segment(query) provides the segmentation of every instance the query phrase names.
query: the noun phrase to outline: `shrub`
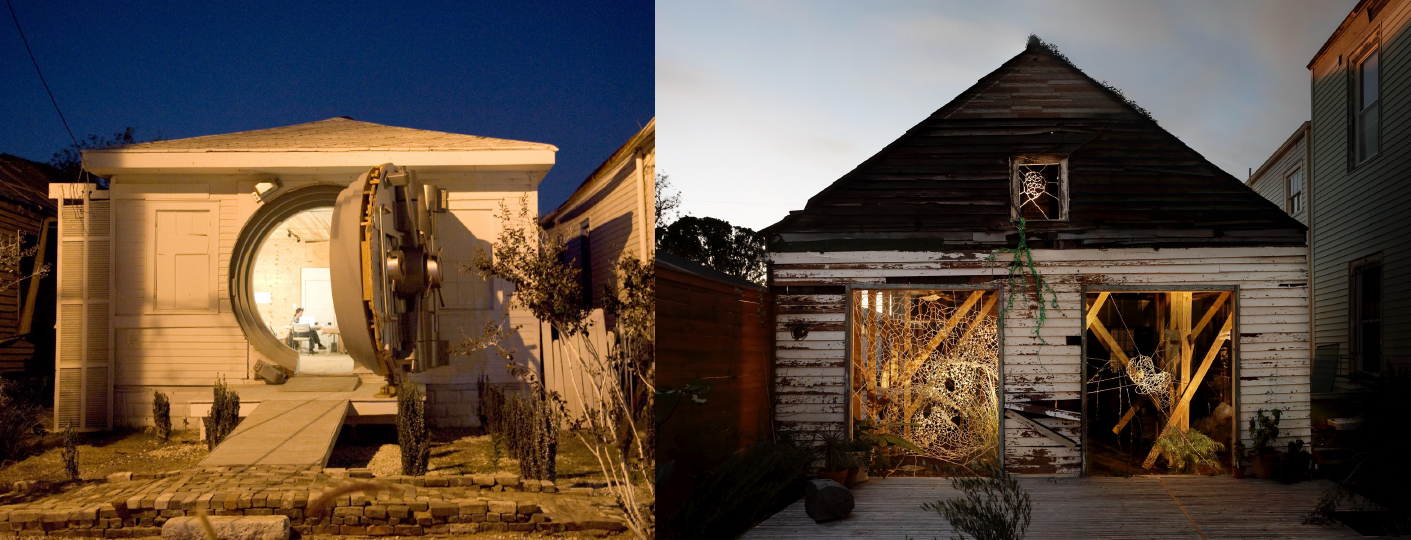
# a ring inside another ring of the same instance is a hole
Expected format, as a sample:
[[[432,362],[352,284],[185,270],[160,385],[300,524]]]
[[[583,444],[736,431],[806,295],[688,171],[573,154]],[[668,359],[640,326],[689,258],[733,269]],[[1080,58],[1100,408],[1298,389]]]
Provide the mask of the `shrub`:
[[[43,432],[40,420],[40,407],[36,403],[18,397],[20,390],[14,382],[0,378],[0,466],[9,461],[21,459],[32,448]]]
[[[398,402],[398,414],[396,422],[398,441],[401,451],[402,475],[424,475],[428,469],[430,449],[429,432],[426,423],[425,404],[418,386],[403,376],[397,392]]]
[[[1030,522],[1031,502],[1029,495],[1019,484],[1017,480],[995,464],[985,461],[976,462],[976,471],[981,475],[974,477],[960,477],[952,479],[952,487],[963,492],[965,497],[921,505],[923,509],[934,510],[948,521],[956,532],[966,534],[977,540],[1017,540],[1023,538]],[[955,539],[965,538],[958,533]]]
[[[662,533],[663,538],[736,538],[765,517],[796,499],[801,490],[797,489],[812,460],[812,454],[808,449],[786,444],[761,442],[733,455],[721,464],[697,478],[690,496],[675,513],[665,518]],[[673,462],[668,462],[665,467],[670,468]]]
[[[78,433],[73,424],[71,423],[66,425],[63,431],[63,446],[62,457],[67,477],[72,481],[79,480],[78,449]]]
[[[1275,452],[1271,444],[1279,436],[1280,430],[1279,426],[1282,410],[1276,408],[1269,411],[1273,416],[1265,416],[1265,409],[1259,409],[1256,415],[1249,420],[1249,432],[1254,444],[1253,451],[1256,455],[1263,455]]]
[[[229,390],[223,377],[218,379],[213,389],[213,402],[208,416],[203,420],[206,431],[206,439],[208,450],[212,450],[226,438],[235,428],[239,421],[240,401],[238,394]]]
[[[493,468],[498,470],[505,450],[505,436],[503,428],[503,410],[505,406],[505,396],[501,390],[491,385],[487,377],[483,373],[477,381],[478,407],[477,412],[482,428],[491,439],[489,460]]]
[[[555,393],[546,395],[538,391],[525,394],[512,394],[506,398],[504,406],[504,438],[512,456],[518,460],[522,478],[557,481],[555,465],[559,430],[562,420],[562,414],[557,406]]]
[[[156,432],[163,442],[169,441],[172,430],[172,426],[170,412],[170,402],[168,396],[158,391],[154,390],[153,413]]]

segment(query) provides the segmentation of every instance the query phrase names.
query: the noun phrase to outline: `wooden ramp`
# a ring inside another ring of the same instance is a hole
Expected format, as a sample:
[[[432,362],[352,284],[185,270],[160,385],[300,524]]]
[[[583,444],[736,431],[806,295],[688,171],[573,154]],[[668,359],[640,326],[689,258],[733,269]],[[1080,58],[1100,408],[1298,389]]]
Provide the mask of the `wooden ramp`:
[[[1148,538],[1161,539],[1214,539],[1231,538],[1268,539],[1363,538],[1344,526],[1308,526],[1300,523],[1331,483],[1326,480],[1285,485],[1274,481],[1217,477],[1171,477],[1144,476],[1127,478],[1021,478],[1021,485],[1029,492],[1032,504],[1031,523],[1026,538],[1043,539]],[[864,538],[925,539],[954,537],[949,524],[934,511],[921,509],[920,504],[962,496],[945,478],[875,478],[854,488],[856,507],[848,518],[818,525],[805,515],[802,499],[745,533],[744,539],[785,538]]]
[[[323,467],[327,461],[349,409],[349,399],[318,399],[302,398],[264,400],[240,423],[238,427],[201,462],[199,466],[290,465]]]

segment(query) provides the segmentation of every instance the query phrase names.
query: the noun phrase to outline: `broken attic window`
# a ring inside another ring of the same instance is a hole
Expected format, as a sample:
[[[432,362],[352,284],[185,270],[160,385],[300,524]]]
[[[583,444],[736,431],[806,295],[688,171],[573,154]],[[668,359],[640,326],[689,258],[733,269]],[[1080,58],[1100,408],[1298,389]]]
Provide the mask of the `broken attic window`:
[[[1067,219],[1067,164],[1065,158],[1049,157],[1020,157],[1013,160],[1012,179],[1012,187],[1015,217],[1023,217],[1026,221],[1063,220]]]

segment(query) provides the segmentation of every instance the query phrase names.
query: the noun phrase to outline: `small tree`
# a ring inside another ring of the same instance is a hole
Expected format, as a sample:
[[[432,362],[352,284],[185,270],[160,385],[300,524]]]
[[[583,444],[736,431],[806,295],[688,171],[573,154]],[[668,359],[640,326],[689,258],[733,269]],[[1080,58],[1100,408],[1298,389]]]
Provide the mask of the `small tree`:
[[[165,442],[169,441],[172,430],[172,426],[170,412],[170,402],[168,396],[163,393],[154,390],[153,413],[156,434]]]
[[[654,434],[651,422],[639,430],[637,424],[651,406],[651,396],[654,391],[651,336],[655,336],[651,264],[634,261],[619,267],[632,269],[637,274],[624,276],[610,306],[620,314],[609,338],[609,351],[596,351],[587,339],[580,348],[571,338],[563,341],[569,359],[583,376],[573,378],[574,392],[584,400],[584,417],[569,420],[569,426],[592,453],[633,533],[645,539],[654,536],[654,463],[651,451]],[[503,226],[490,255],[478,249],[473,267],[463,267],[461,271],[478,271],[483,277],[503,279],[516,286],[510,302],[512,308],[529,310],[538,320],[568,338],[589,330],[588,307],[583,305],[577,270],[560,259],[564,244],[561,238],[544,229],[528,207],[528,198],[522,198],[517,213],[502,203],[498,214]],[[485,335],[468,339],[459,347],[463,355],[492,346],[504,357],[511,372],[528,383],[534,394],[564,411],[564,402],[545,389],[542,380],[523,363],[516,361],[514,350],[500,344],[515,328],[493,321],[487,324]]]
[[[222,376],[217,381],[213,389],[213,399],[211,408],[207,417],[203,419],[206,431],[206,439],[208,450],[212,450],[226,438],[235,428],[239,423],[240,400],[237,393],[229,390]]]
[[[396,422],[398,441],[401,452],[402,475],[424,475],[427,471],[429,463],[430,443],[429,431],[426,424],[425,404],[418,386],[403,376],[397,393],[398,403],[398,414]]]

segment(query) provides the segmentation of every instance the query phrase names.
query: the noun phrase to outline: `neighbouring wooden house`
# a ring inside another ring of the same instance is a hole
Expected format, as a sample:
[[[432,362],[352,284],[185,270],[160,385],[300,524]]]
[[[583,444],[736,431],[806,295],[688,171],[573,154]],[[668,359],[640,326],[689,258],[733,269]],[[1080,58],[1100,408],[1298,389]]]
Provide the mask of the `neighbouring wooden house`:
[[[582,414],[582,396],[586,387],[581,379],[582,371],[573,356],[586,347],[605,352],[613,320],[603,309],[606,290],[617,291],[618,262],[629,257],[650,264],[655,252],[655,118],[630,138],[589,175],[562,205],[540,218],[540,223],[547,231],[565,240],[564,260],[578,269],[585,304],[591,307],[590,319],[594,322],[586,335],[567,337],[543,323],[540,335],[544,338],[543,376],[547,387],[566,397],[571,414]],[[570,339],[580,341],[573,344],[563,341]]]
[[[1308,222],[1308,166],[1310,122],[1304,122],[1261,166],[1252,173],[1246,184],[1262,196],[1284,209],[1288,214],[1307,226]]]
[[[850,432],[860,425],[901,434],[924,451],[900,464],[919,474],[990,455],[1013,473],[1068,476],[1140,473],[1164,468],[1153,443],[1164,437],[1204,437],[1226,445],[1219,458],[1228,464],[1233,440],[1251,441],[1245,425],[1261,409],[1281,408],[1283,439],[1309,438],[1309,308],[1305,226],[1191,149],[1118,92],[1088,77],[1052,47],[1033,37],[1021,52],[768,229],[771,291],[777,299],[773,422],[778,432]]]
[[[57,172],[50,166],[7,154],[0,154],[0,234],[12,239],[18,234],[22,248],[37,247],[35,254],[24,259],[16,270],[18,274],[29,275],[44,264],[55,262],[55,249],[51,238],[55,215],[55,204],[47,196],[49,183],[57,180]],[[27,280],[0,291],[0,374],[24,372],[42,375],[46,368],[52,369],[54,311],[52,306],[55,282],[52,275],[39,280]]]
[[[1307,189],[1312,258],[1313,342],[1320,358],[1328,358],[1326,369],[1319,369],[1315,392],[1329,392],[1335,386],[1331,374],[1380,373],[1392,367],[1411,365],[1411,249],[1403,239],[1411,223],[1411,187],[1406,164],[1411,155],[1411,129],[1402,117],[1411,114],[1411,88],[1405,76],[1411,61],[1398,53],[1410,45],[1411,2],[1400,0],[1365,0],[1358,2],[1308,65],[1311,82],[1310,177]]]
[[[544,228],[566,240],[565,258],[574,261],[581,272],[585,294],[591,295],[590,302],[593,307],[601,308],[603,304],[603,285],[613,285],[617,262],[626,255],[643,261],[650,260],[655,247],[655,118],[630,138],[591,174],[582,183],[568,199],[556,209],[540,219]]]
[[[474,258],[476,248],[488,248],[502,227],[494,215],[501,203],[516,207],[525,195],[531,208],[537,206],[537,186],[554,162],[556,149],[552,145],[380,125],[342,117],[292,126],[83,151],[86,170],[111,179],[109,190],[90,184],[52,184],[48,195],[59,202],[59,275],[56,425],[74,423],[87,430],[150,423],[153,389],[168,393],[178,426],[182,416],[203,414],[193,403],[210,399],[212,383],[222,376],[237,388],[265,384],[255,377],[258,364],[280,366],[297,377],[311,367],[326,368],[340,340],[323,331],[324,351],[315,352],[313,329],[333,330],[374,324],[366,320],[331,320],[329,246],[339,241],[332,211],[344,189],[374,168],[390,162],[443,190],[427,192],[439,208],[432,232],[439,238],[443,306],[439,312],[441,339],[456,340],[477,333],[490,318],[522,327],[506,345],[534,363],[540,357],[537,327],[531,314],[507,308],[508,285],[456,270]],[[475,382],[483,371],[499,383],[513,380],[482,350],[471,356],[451,356],[448,364],[410,375],[412,381],[426,384],[430,421],[439,426],[475,425]],[[257,283],[271,275],[285,275],[299,282],[292,290],[283,283]],[[346,369],[369,375],[367,385],[380,379],[348,361]],[[277,264],[277,272],[261,272],[262,264]],[[352,414],[371,414],[355,401]],[[387,403],[377,402],[374,414],[385,414]],[[294,319],[300,306],[308,311]]]

